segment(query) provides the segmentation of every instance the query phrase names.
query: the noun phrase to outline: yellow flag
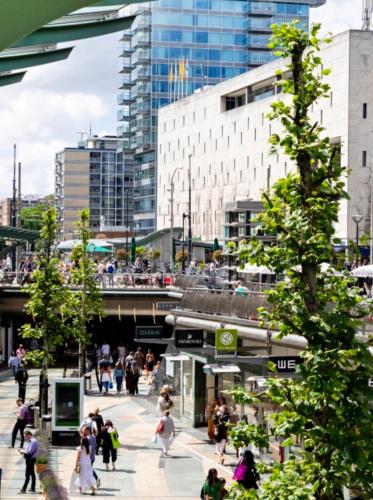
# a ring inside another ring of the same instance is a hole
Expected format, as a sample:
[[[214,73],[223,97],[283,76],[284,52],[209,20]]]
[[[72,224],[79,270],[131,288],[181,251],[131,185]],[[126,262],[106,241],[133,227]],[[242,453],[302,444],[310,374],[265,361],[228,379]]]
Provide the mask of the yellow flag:
[[[174,81],[174,75],[172,66],[171,64],[170,71],[168,77],[168,82],[171,83]]]
[[[180,80],[182,81],[184,80],[185,72],[185,68],[184,59],[180,59],[179,62],[179,68]]]

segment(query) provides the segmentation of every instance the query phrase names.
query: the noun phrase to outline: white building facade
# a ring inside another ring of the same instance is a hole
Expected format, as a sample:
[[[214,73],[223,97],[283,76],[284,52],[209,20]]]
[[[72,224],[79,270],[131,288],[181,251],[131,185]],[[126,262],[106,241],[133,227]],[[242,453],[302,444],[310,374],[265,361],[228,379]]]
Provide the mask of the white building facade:
[[[270,122],[266,116],[274,99],[283,99],[283,94],[277,93],[273,85],[276,70],[284,67],[283,61],[274,61],[162,108],[159,110],[158,131],[157,228],[161,229],[170,226],[170,189],[172,177],[174,188],[174,226],[183,226],[183,214],[188,214],[189,167],[191,174],[191,204],[193,237],[208,241],[223,238],[224,204],[243,200],[260,201],[262,192],[293,168],[289,159],[280,152],[276,156],[270,155],[269,138],[272,133],[282,133],[282,127],[278,120]],[[350,168],[351,173],[347,181],[347,189],[351,199],[341,202],[339,221],[336,228],[337,237],[344,239],[354,239],[356,228],[353,215],[359,214],[364,217],[359,226],[360,232],[370,232],[370,224],[373,158],[373,32],[353,30],[336,35],[328,45],[323,46],[321,53],[324,67],[331,69],[331,74],[326,79],[331,85],[330,98],[322,99],[312,111],[313,118],[325,127],[325,133],[332,141],[341,145],[341,162]]]

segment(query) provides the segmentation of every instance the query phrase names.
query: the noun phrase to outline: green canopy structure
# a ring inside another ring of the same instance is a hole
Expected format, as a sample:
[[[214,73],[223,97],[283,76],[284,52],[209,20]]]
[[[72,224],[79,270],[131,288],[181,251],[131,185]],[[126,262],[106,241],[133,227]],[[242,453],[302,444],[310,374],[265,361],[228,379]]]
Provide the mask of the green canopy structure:
[[[91,253],[110,253],[112,252],[110,249],[90,243],[89,245],[88,243],[86,250]]]
[[[68,58],[73,48],[69,47],[60,49],[56,46],[57,43],[90,38],[128,29],[132,24],[134,17],[129,15],[120,16],[119,9],[125,5],[133,3],[140,3],[145,0],[129,0],[125,2],[117,0],[104,0],[97,2],[90,0],[1,0],[0,5],[0,86],[18,83],[23,79],[25,72],[12,73],[15,70],[58,61]],[[82,11],[78,9],[91,7]]]

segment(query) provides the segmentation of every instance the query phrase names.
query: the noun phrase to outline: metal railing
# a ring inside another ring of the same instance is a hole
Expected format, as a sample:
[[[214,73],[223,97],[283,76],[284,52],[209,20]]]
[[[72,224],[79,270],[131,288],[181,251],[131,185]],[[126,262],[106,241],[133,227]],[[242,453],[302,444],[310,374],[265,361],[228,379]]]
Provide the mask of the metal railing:
[[[107,289],[146,288],[161,288],[175,286],[175,275],[171,274],[155,273],[136,273],[128,272],[124,273],[116,272],[114,273],[97,273],[93,275],[101,289]],[[0,270],[0,288],[19,288],[31,284],[33,280],[32,272],[4,272]],[[71,272],[61,272],[61,284],[73,287],[72,280]]]
[[[257,309],[264,306],[269,307],[264,293],[249,292],[245,295],[235,295],[233,291],[214,290],[188,289],[184,291],[180,306],[180,310],[191,310],[197,312],[253,320],[258,320],[258,314]]]

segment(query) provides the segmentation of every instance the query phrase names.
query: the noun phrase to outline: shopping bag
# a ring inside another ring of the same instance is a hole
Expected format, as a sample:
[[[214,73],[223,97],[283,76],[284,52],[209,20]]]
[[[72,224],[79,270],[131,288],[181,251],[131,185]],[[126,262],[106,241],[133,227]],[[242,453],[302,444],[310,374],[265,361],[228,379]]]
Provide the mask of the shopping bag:
[[[111,380],[109,384],[109,389],[113,389],[113,383]]]
[[[158,442],[158,437],[156,433],[152,438],[151,441],[154,445],[155,444]]]
[[[114,449],[118,449],[120,446],[120,444],[117,432],[115,431],[109,433],[111,440],[112,445]]]

